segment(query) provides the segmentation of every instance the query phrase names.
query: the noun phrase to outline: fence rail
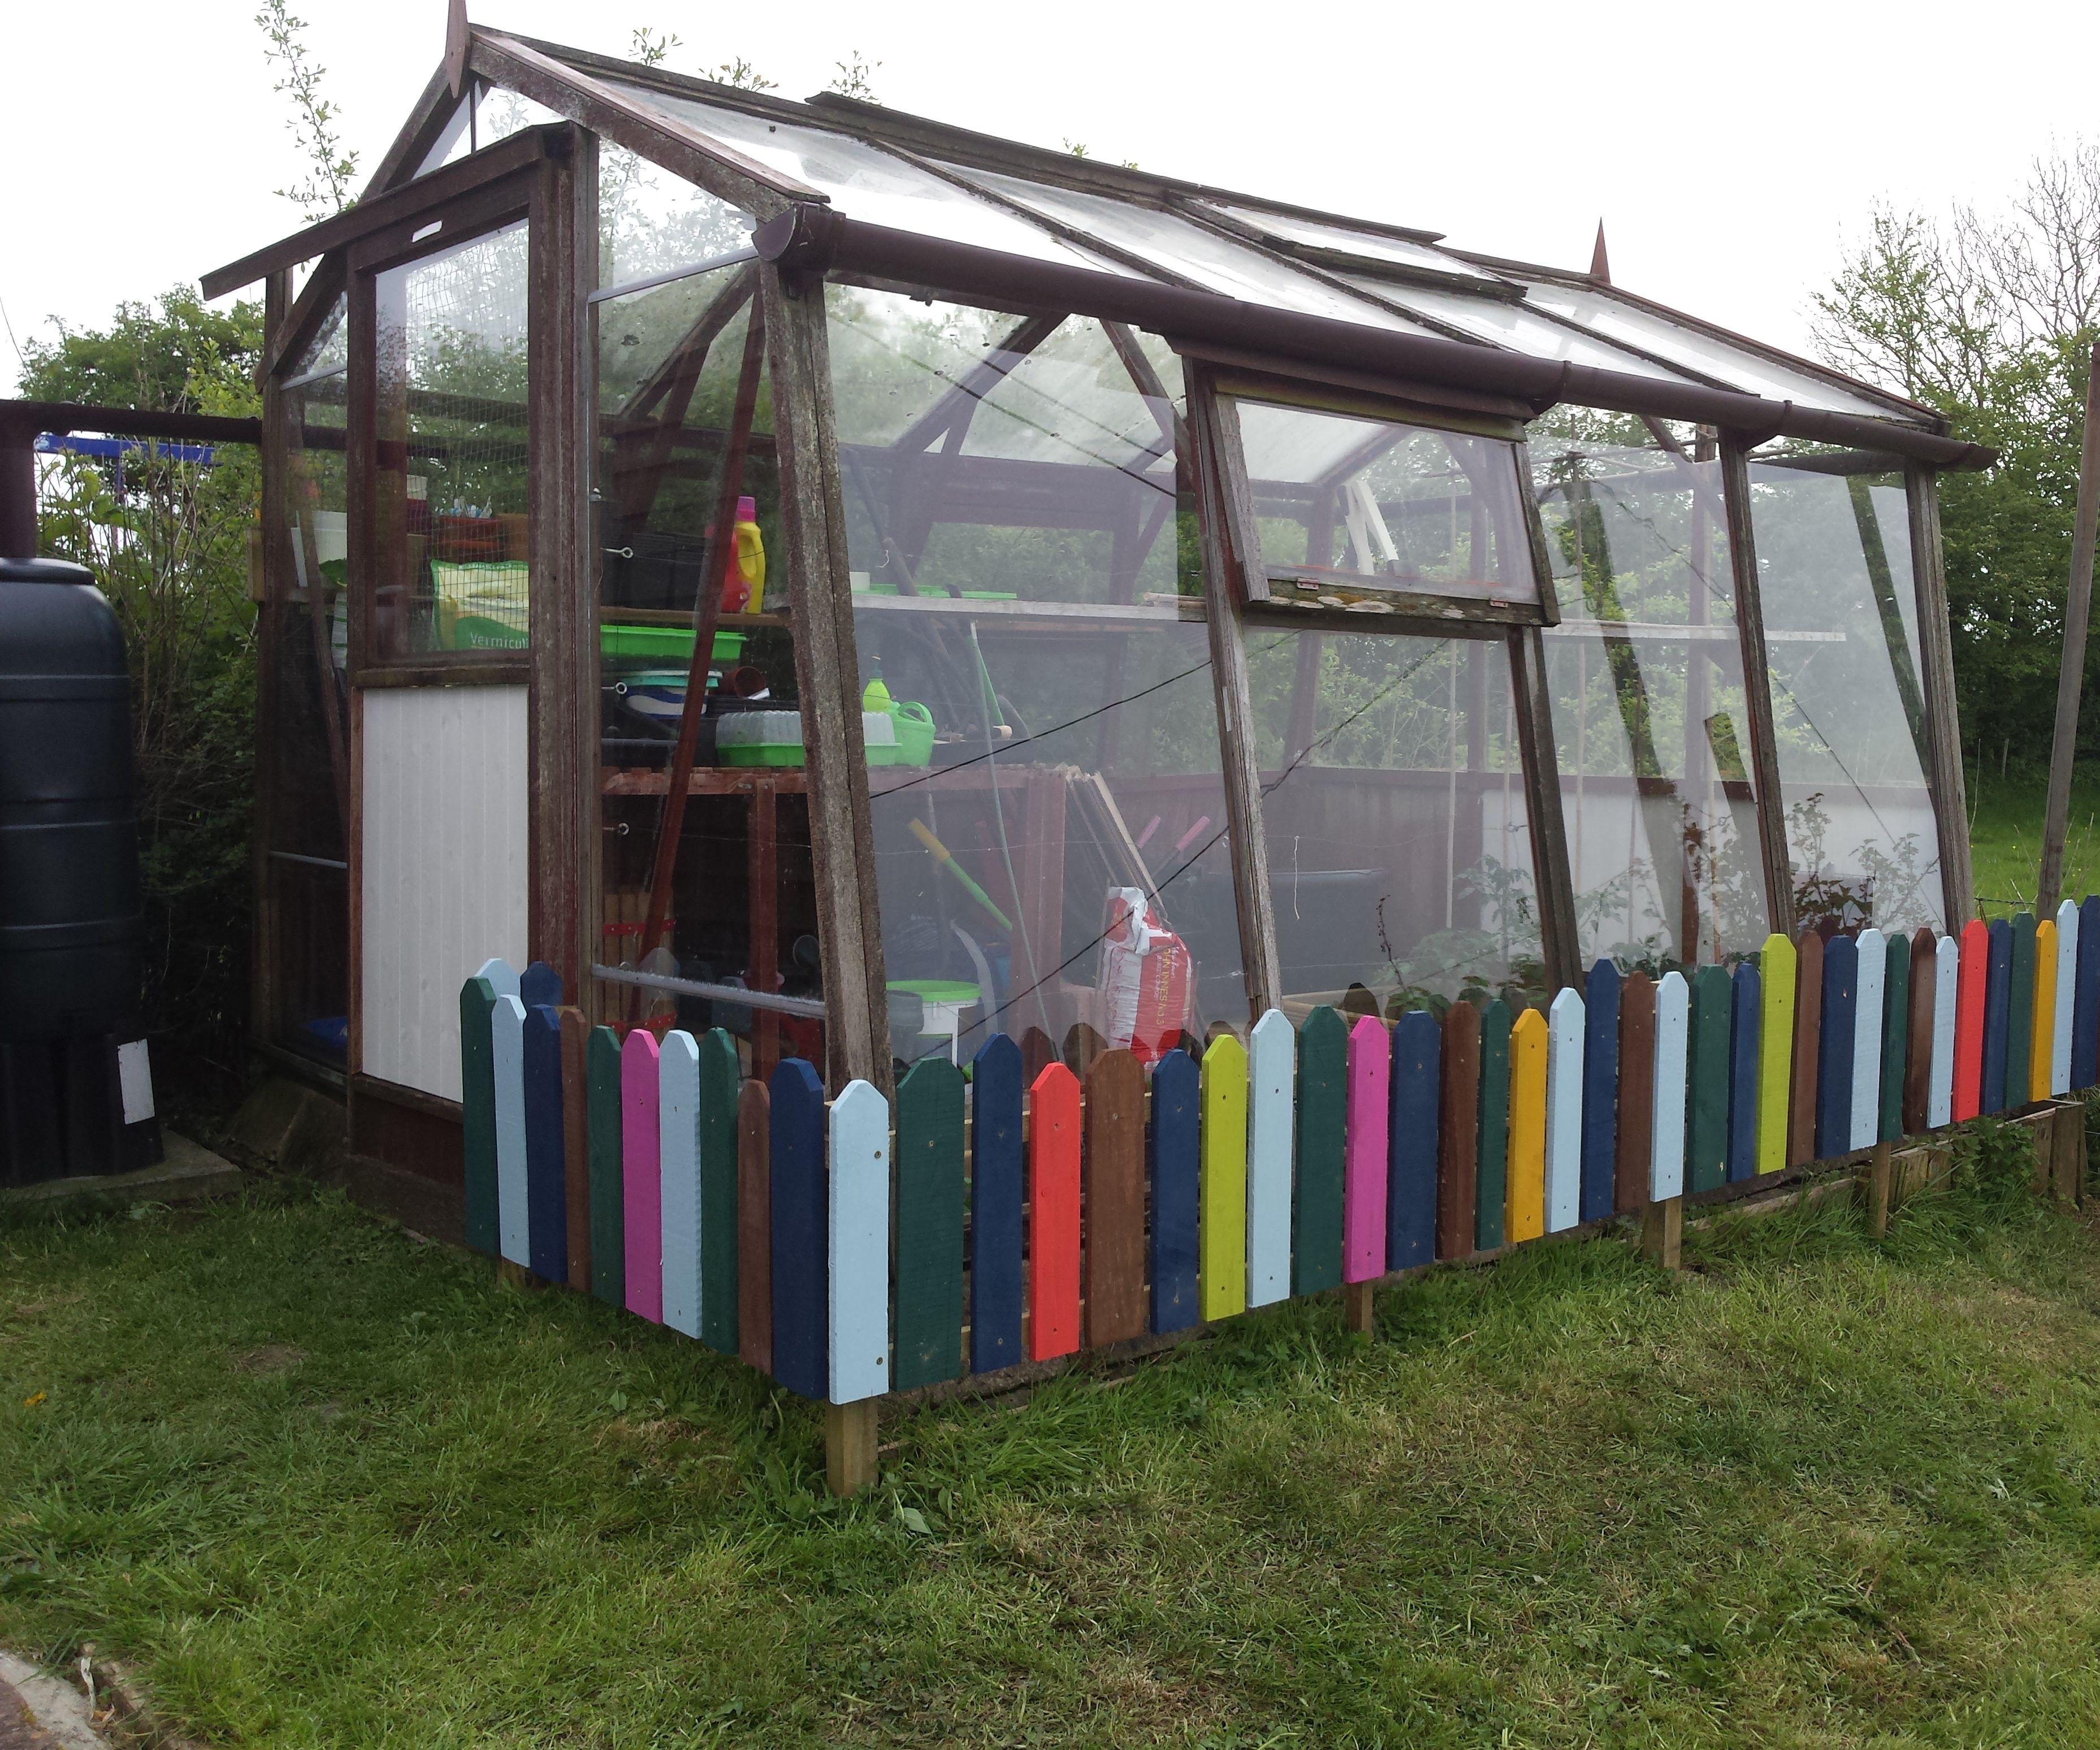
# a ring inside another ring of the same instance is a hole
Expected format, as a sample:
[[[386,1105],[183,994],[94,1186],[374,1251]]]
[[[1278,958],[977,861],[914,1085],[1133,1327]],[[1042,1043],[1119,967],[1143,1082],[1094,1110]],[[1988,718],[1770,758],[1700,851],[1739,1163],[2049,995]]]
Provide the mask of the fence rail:
[[[741,1358],[801,1395],[837,1406],[1177,1331],[1264,1305],[1511,1245],[2092,1087],[2100,1079],[2100,897],[2045,919],[1969,922],[1960,935],[1769,937],[1755,962],[1652,978],[1600,962],[1542,1011],[1492,1001],[1383,1019],[1315,1007],[1299,1026],[1271,1010],[1248,1033],[1147,1061],[1074,1034],[1068,1064],[1041,1034],[990,1039],[964,1071],[942,1060],[913,1065],[891,1102],[862,1081],[827,1101],[814,1068],[791,1058],[764,1083],[744,1080],[729,1034],[590,1029],[547,968],[488,962],[460,994],[468,1243]]]

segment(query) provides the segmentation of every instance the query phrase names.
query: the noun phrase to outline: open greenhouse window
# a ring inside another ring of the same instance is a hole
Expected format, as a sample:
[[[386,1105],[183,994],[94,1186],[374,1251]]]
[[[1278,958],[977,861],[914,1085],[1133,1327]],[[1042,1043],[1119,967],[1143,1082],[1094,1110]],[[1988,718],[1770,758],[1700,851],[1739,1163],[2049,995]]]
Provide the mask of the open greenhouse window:
[[[1829,919],[1846,928],[1870,924],[1888,932],[1946,926],[1920,668],[1915,589],[1905,484],[1881,456],[1804,448],[1765,452],[1749,459],[1750,506],[1768,645],[1775,732],[1797,915],[1805,924]]]
[[[1150,1056],[1218,1023],[1243,1028],[1246,1007],[1193,503],[1185,465],[1179,362],[1158,337],[1086,318],[1005,315],[835,284],[829,288],[830,350],[869,760],[876,880],[896,1055],[968,1057],[994,1032],[1056,1051],[1078,1027]]]
[[[481,655],[514,659],[530,640],[531,521],[527,307],[529,225],[521,221],[377,272],[365,282],[373,309],[373,579],[363,658],[383,662]]]
[[[1251,593],[1315,609],[1536,624],[1550,616],[1541,604],[1515,428],[1447,429],[1322,396],[1323,406],[1295,404],[1282,394],[1228,382],[1221,385],[1220,408],[1229,446],[1235,427],[1239,443],[1229,464],[1243,471],[1260,558],[1247,581]]]
[[[1247,628],[1246,646],[1284,1010],[1299,1018],[1316,1003],[1374,1007],[1385,1014],[1460,996],[1485,998],[1514,985],[1523,999],[1543,994],[1546,983],[1509,656],[1505,637],[1422,637],[1379,629],[1284,629],[1264,623]]]
[[[748,218],[697,191],[661,184],[616,156],[617,201],[601,206],[603,258],[621,278],[645,283],[596,302],[598,434],[596,491],[601,694],[602,963],[712,988],[716,995],[602,984],[603,1018],[698,1031],[720,1025],[737,1039],[747,1071],[764,1077],[783,1054],[823,1062],[821,968],[807,789],[786,581],[766,559],[782,552],[779,475],[757,267],[742,260],[655,282],[652,266],[679,263],[748,234]],[[683,743],[690,768],[681,794],[673,792]],[[707,650],[697,657],[704,621],[712,623]]]
[[[1769,929],[1749,752],[1751,747],[1720,465],[1712,434],[1585,409],[1562,408],[1532,425],[1529,450],[1560,617],[1544,640],[1582,959],[1611,958],[1626,969],[1729,963],[1758,949]],[[1775,659],[1790,634],[1773,633]]]

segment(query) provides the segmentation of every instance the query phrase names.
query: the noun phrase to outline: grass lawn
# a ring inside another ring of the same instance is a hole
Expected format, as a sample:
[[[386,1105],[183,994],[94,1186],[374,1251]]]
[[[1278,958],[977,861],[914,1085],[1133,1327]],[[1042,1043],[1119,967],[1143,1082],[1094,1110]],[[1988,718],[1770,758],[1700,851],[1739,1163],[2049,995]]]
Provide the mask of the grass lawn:
[[[219,1744],[553,1744],[2058,1745],[2100,1741],[2100,1234],[2027,1196],[2024,1139],[1994,1131],[1952,1193],[1912,1205],[1877,1246],[1845,1209],[1777,1214],[1688,1236],[1688,1273],[1665,1278],[1616,1241],[1563,1242],[1381,1294],[1376,1341],[1349,1338],[1334,1303],[1273,1309],[1120,1377],[1067,1377],[1016,1406],[958,1404],[886,1422],[884,1484],[850,1505],[823,1497],[818,1415],[730,1363],[576,1296],[501,1289],[483,1261],[416,1241],[326,1194],[268,1184],[238,1206],[0,1230],[0,1643],[55,1658],[87,1640],[140,1663],[165,1711]]]
[[[2046,772],[2001,779],[1987,773],[1978,784],[1972,771],[1970,840],[1973,866],[1980,910],[1988,917],[2007,916],[2032,906],[2036,888],[2047,789]],[[2079,900],[2100,890],[2100,774],[2075,766],[2068,818],[2061,896]]]

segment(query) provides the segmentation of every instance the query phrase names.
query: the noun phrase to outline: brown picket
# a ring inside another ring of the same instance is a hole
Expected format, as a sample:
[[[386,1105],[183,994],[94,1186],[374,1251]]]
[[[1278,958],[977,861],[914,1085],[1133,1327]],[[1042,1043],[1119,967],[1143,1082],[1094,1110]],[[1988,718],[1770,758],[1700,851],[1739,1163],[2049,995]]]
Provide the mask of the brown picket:
[[[1142,1063],[1127,1049],[1098,1054],[1085,1074],[1085,1139],[1083,1182],[1085,1344],[1093,1346],[1143,1335],[1145,1329],[1146,1301],[1144,1275],[1145,1192],[1145,1078]]]
[[[1787,1162],[1789,1166],[1802,1165],[1815,1158],[1815,1137],[1820,1047],[1820,1028],[1825,937],[1812,927],[1802,932],[1798,944],[1797,997],[1794,1019],[1794,1060]]]
[[[1026,1030],[1020,1041],[1023,1066],[1024,1086],[1031,1089],[1043,1068],[1061,1060],[1048,1034],[1039,1027],[1031,1026]]]
[[[772,1369],[771,1189],[770,1092],[765,1082],[755,1078],[744,1082],[738,1099],[738,1334],[739,1358],[755,1369],[769,1374]]]
[[[570,1005],[559,1009],[562,1073],[566,1219],[567,1279],[571,1288],[587,1294],[590,1288],[591,1237],[590,1234],[588,1051],[591,1025],[581,1009]]]
[[[1621,1214],[1643,1210],[1648,1201],[1653,1122],[1656,1020],[1656,985],[1648,974],[1638,971],[1628,975],[1621,985],[1620,1009],[1618,1123],[1614,1162],[1614,1210]]]
[[[1080,1020],[1068,1029],[1063,1045],[1062,1057],[1066,1065],[1083,1082],[1092,1065],[1108,1047],[1105,1039],[1092,1025]]]
[[[1480,1052],[1480,1012],[1471,1003],[1457,1000],[1448,1007],[1441,1023],[1440,1107],[1440,1119],[1437,1157],[1436,1256],[1440,1259],[1462,1258],[1471,1254],[1475,1234],[1478,1140],[1476,1122]]]

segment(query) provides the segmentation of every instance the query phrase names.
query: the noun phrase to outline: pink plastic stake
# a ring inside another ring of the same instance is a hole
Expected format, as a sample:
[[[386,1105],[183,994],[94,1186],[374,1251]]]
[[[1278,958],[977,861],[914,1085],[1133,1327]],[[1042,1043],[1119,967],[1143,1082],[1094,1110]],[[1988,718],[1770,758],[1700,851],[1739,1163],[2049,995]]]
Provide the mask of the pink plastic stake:
[[[1207,814],[1200,817],[1175,844],[1174,851],[1177,855],[1183,851],[1200,835],[1211,823],[1211,818]]]
[[[1345,1148],[1343,1279],[1349,1283],[1373,1280],[1385,1273],[1388,1156],[1388,1110],[1391,1066],[1390,1035],[1381,1020],[1368,1015],[1359,1019],[1348,1036]]]
[[[628,1033],[621,1048],[621,1139],[624,1213],[625,1303],[629,1311],[652,1322],[662,1322],[662,1265],[659,1094],[660,1043],[646,1028],[636,1027]]]

